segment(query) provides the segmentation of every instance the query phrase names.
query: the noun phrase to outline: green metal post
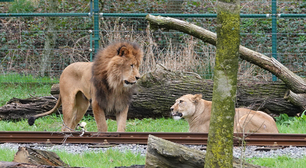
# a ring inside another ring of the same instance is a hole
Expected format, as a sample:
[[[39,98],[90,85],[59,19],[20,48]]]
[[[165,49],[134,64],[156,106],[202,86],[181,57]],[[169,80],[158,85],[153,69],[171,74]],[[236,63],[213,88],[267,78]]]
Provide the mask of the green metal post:
[[[93,50],[92,43],[93,39],[92,34],[92,30],[89,31],[90,35],[90,50],[89,48],[90,54],[90,62],[94,61],[93,60]]]
[[[96,54],[99,48],[99,11],[98,0],[94,0],[94,8],[93,12],[94,16],[94,53]]]
[[[272,57],[276,59],[277,59],[277,0],[272,0]],[[277,79],[278,78],[274,75],[272,75],[272,81],[276,81]]]

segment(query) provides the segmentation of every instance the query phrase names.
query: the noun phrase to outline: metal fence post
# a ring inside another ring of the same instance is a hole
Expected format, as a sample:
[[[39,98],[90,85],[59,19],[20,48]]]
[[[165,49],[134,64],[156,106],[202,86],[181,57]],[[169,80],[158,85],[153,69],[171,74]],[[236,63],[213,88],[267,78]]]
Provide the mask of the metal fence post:
[[[272,0],[272,57],[276,59],[277,59],[277,0]],[[277,81],[277,77],[274,75],[272,75],[272,81]]]
[[[98,0],[94,0],[94,12],[93,10],[94,16],[94,53],[96,54],[99,49],[99,4]]]

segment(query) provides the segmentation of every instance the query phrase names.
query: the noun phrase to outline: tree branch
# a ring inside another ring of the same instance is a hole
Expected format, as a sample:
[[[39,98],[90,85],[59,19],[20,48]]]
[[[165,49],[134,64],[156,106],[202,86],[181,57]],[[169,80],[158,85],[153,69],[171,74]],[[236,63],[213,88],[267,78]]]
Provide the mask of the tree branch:
[[[280,79],[287,85],[289,89],[296,93],[306,93],[306,80],[300,77],[291,71],[286,67],[280,63],[280,62],[273,58],[268,57],[263,54],[257,52],[240,45],[239,52],[240,54],[240,58],[245,60],[258,66],[270,72],[276,76]],[[200,39],[205,42],[209,43],[213,45],[217,45],[216,44],[217,35],[214,33],[203,28],[187,22],[181,20],[168,17],[154,16],[149,14],[145,17],[149,21],[151,29],[171,29],[186,33]]]

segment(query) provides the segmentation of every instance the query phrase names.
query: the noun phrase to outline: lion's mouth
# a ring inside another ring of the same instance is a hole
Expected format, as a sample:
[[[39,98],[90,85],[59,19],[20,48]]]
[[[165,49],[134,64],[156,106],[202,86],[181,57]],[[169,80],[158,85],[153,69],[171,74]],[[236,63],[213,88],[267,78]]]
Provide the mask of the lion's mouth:
[[[183,114],[178,112],[174,113],[172,113],[172,116],[174,120],[178,120],[182,119]]]
[[[172,113],[172,116],[176,116],[181,117],[184,115],[182,113],[176,112],[177,113]]]
[[[131,82],[126,80],[124,80],[124,83],[127,85],[132,85],[136,84],[136,81]]]

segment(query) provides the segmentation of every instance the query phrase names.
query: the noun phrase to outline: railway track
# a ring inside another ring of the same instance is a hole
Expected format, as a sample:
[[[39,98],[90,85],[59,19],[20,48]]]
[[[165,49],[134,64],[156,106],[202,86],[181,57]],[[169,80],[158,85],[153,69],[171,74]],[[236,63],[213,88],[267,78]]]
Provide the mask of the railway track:
[[[208,133],[182,133],[148,132],[107,132],[103,133],[93,132],[85,132],[82,136],[82,132],[12,132],[0,131],[0,143],[42,143],[63,144],[65,143],[84,144],[147,144],[148,135],[150,134],[173,142],[182,144],[199,145],[207,145]],[[246,145],[265,146],[306,146],[306,134],[246,134],[244,139]],[[234,134],[234,145],[236,146],[241,145],[242,141],[242,134]]]

